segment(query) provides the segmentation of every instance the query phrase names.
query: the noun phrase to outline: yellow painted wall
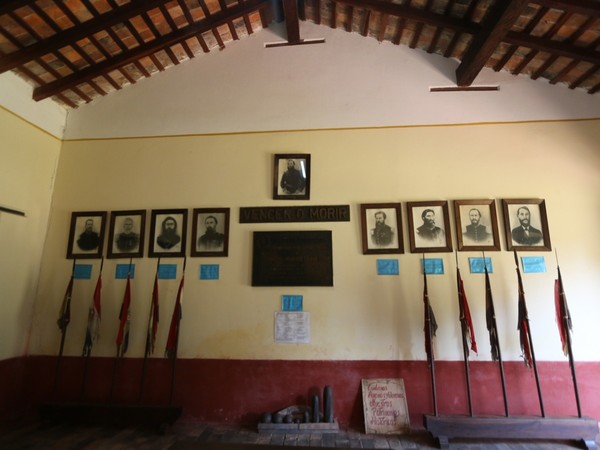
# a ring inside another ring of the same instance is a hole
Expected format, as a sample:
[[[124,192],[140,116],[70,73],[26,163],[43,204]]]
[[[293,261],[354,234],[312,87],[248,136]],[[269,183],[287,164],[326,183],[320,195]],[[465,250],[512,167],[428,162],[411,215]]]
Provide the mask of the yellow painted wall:
[[[32,354],[56,354],[60,337],[55,321],[72,265],[65,257],[71,211],[147,209],[178,208],[231,207],[230,248],[228,258],[188,258],[183,318],[179,354],[186,358],[309,359],[423,359],[421,254],[362,255],[359,213],[361,203],[402,202],[405,245],[408,249],[406,201],[498,198],[499,220],[502,216],[499,198],[546,198],[552,243],[558,250],[575,328],[574,349],[576,360],[599,360],[600,282],[600,148],[600,120],[585,121],[284,132],[204,136],[64,141],[58,172],[48,238],[45,246],[32,339]],[[250,287],[253,230],[333,230],[334,287]],[[539,360],[563,360],[553,312],[554,252],[528,253],[545,257],[548,272],[523,276],[536,352]],[[502,251],[490,253],[494,266],[492,280],[504,359],[517,360],[520,354],[517,333],[517,291],[513,255],[507,251],[501,222]],[[461,359],[453,253],[427,255],[443,259],[446,275],[430,276],[430,298],[439,322],[436,349],[438,359]],[[239,224],[239,207],[251,206],[320,205],[350,204],[352,221],[336,223]],[[274,153],[310,153],[312,157],[311,201],[273,201],[272,197],[272,162]],[[273,336],[274,315],[283,294],[301,294],[311,318],[311,344],[274,344]],[[136,262],[136,276],[133,281],[132,334],[128,356],[142,357],[156,259],[144,258]],[[94,349],[95,356],[114,356],[117,318],[126,282],[115,279],[115,264],[128,260],[106,260],[104,266],[103,316],[100,341]],[[86,262],[94,265],[92,280],[76,282],[66,354],[80,355],[89,305],[100,261]],[[490,359],[486,334],[482,276],[468,274],[467,257],[481,254],[460,252],[459,259],[475,323],[481,361]],[[160,281],[161,323],[158,339],[158,356],[162,355],[178,280]],[[376,276],[377,258],[398,258],[401,276]],[[198,268],[201,263],[220,264],[219,281],[199,281]],[[183,263],[179,258],[165,263]]]
[[[27,354],[28,338],[31,326],[42,252],[45,240],[55,173],[60,153],[61,141],[22,119],[0,106],[0,200],[0,205],[26,212],[25,217],[0,212],[0,360]]]

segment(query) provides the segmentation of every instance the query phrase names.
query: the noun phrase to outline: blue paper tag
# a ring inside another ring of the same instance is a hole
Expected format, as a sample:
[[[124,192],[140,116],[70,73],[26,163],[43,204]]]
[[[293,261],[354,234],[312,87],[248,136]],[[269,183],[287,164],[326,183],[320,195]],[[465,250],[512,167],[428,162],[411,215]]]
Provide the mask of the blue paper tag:
[[[91,279],[92,269],[92,265],[90,264],[75,264],[73,276],[74,279]]]
[[[422,261],[422,269],[424,267],[424,272],[427,274],[444,274],[443,260],[440,258],[427,258]]]
[[[524,273],[545,273],[546,271],[545,261],[544,257],[540,256],[536,256],[534,257],[521,257],[522,264]]]
[[[115,279],[127,279],[130,267],[131,267],[131,272],[130,279],[134,279],[135,275],[135,264],[117,264],[116,267],[115,275]]]
[[[159,264],[158,271],[158,278],[161,279],[176,279],[177,273],[177,264]]]
[[[485,273],[484,262],[484,257],[469,257],[469,261],[470,273],[481,273],[481,274]],[[490,257],[485,257],[485,267],[487,267],[487,273],[493,273],[493,268],[492,261]]]
[[[282,295],[282,308],[281,306],[282,311],[303,311],[303,295]]]
[[[219,280],[219,264],[201,264],[200,267],[199,279],[204,280]]]
[[[399,265],[397,259],[377,259],[377,275],[399,275]]]

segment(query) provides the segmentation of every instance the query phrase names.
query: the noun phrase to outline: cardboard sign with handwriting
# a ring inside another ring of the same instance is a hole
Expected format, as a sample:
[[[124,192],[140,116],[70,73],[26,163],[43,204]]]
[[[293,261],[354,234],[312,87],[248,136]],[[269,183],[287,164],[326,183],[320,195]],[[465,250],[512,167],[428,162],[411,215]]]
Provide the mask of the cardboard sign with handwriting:
[[[368,434],[400,434],[409,432],[409,418],[405,392],[404,384],[402,379],[362,379],[362,388],[363,404],[365,423],[365,432]]]

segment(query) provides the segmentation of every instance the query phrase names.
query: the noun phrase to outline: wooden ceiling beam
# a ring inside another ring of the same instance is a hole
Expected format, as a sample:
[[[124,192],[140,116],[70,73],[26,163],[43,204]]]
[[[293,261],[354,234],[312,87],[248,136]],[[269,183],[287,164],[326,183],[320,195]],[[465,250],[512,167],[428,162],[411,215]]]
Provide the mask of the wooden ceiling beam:
[[[134,0],[129,3],[116,9],[98,16],[77,26],[70,28],[22,49],[16,52],[11,53],[0,58],[0,74],[49,53],[55,52],[61,48],[95,33],[109,28],[115,25],[126,21],[147,11],[170,1],[171,0]]]
[[[600,3],[596,0],[531,0],[531,3],[533,3],[546,7],[587,16],[600,17]]]
[[[211,30],[243,15],[251,13],[257,10],[269,7],[268,0],[248,0],[225,10],[217,12],[208,18],[196,23],[183,27],[172,33],[160,37],[148,43],[117,55],[113,58],[85,68],[75,73],[42,86],[35,89],[33,95],[34,100],[38,101],[56,94],[128,64],[155,53],[155,52],[189,38]]]
[[[287,33],[287,37],[288,43],[292,44],[296,44],[300,42],[299,21],[298,11],[297,0],[282,0]]]
[[[474,80],[513,25],[528,4],[530,0],[511,0],[498,2],[492,6],[487,15],[484,19],[481,31],[475,35],[465,53],[460,64],[456,70],[456,81],[458,86],[470,86]]]
[[[504,41],[514,45],[525,47],[542,52],[546,52],[556,56],[561,56],[577,60],[585,61],[594,64],[600,64],[600,52],[587,47],[576,46],[569,43],[546,39],[518,32],[509,32],[505,37]]]
[[[384,2],[377,0],[339,0],[339,2],[355,7],[385,14],[419,22],[437,27],[446,27],[458,31],[473,34],[480,32],[481,27],[477,24],[425,10],[403,4]]]

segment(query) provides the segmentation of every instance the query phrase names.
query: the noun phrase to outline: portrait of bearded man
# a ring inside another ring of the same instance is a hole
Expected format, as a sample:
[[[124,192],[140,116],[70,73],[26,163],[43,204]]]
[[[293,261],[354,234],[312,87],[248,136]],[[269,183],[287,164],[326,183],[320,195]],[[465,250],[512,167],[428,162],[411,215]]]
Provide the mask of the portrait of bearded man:
[[[177,227],[177,222],[175,218],[171,216],[167,216],[163,221],[161,225],[161,232],[158,236],[156,240],[157,245],[161,248],[165,250],[171,249],[175,246],[180,243],[182,237],[178,234]]]

